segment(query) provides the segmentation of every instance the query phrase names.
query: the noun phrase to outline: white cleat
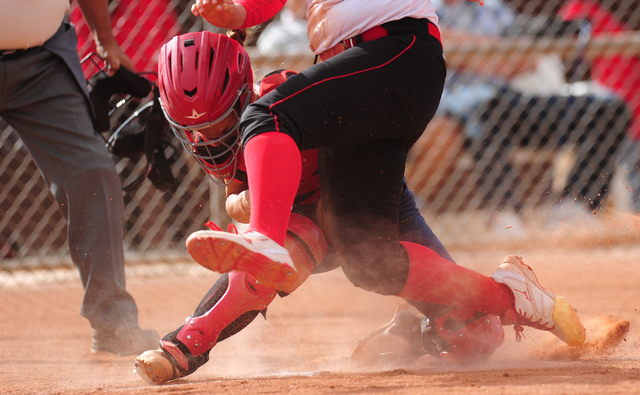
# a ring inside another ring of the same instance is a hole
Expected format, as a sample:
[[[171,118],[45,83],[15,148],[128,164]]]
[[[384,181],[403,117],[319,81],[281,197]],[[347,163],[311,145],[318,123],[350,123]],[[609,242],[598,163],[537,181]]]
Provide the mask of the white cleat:
[[[549,331],[569,345],[576,346],[583,344],[586,338],[586,331],[574,309],[566,302],[564,298],[556,295],[542,287],[532,269],[522,261],[520,257],[512,255],[506,257],[501,265],[495,272],[492,277],[496,282],[507,286],[512,290],[515,300],[515,310],[509,310],[501,319],[504,325],[514,324],[516,332],[516,339],[519,340],[523,329],[521,325],[532,327],[536,329]]]
[[[222,231],[204,230],[195,232],[189,236],[186,242],[187,250],[194,260],[205,268],[221,273],[236,271],[247,273],[251,275],[264,285],[273,287],[279,290],[286,290],[291,288],[297,277],[297,271],[288,251],[283,247],[268,237],[256,231],[252,231],[241,234],[228,233]]]

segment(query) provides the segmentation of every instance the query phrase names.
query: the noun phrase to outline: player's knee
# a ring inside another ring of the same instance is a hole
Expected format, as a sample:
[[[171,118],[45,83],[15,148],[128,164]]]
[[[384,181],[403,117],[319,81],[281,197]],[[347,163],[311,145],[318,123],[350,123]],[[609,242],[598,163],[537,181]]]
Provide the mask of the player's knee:
[[[366,290],[384,295],[397,295],[404,287],[408,274],[409,265],[398,255],[381,254],[373,249],[370,248],[362,249],[355,248],[351,251],[341,256],[343,270],[347,278],[356,286]]]

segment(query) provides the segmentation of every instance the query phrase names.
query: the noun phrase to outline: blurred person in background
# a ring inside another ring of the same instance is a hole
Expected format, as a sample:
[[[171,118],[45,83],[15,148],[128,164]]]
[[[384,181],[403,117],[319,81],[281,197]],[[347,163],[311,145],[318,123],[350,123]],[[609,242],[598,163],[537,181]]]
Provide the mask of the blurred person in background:
[[[632,193],[631,203],[634,211],[640,214],[640,55],[604,55],[596,57],[590,65],[590,78],[598,84],[608,88],[624,99],[632,113],[632,120],[628,129],[629,145],[625,153],[626,166],[628,170],[628,188]],[[623,36],[628,32],[640,32],[640,10],[635,1],[629,0],[603,1],[585,0],[571,0],[562,4],[559,15],[563,20],[570,21],[578,19],[586,20],[591,24],[593,38],[604,34],[612,34]]]
[[[92,129],[92,110],[82,69],[76,48],[77,38],[74,27],[66,21],[70,5],[68,0],[50,0],[37,2],[3,1],[0,5],[0,113],[1,118],[13,127],[33,158],[67,220],[70,255],[79,272],[84,291],[80,314],[88,319],[93,329],[92,352],[106,351],[120,355],[136,354],[154,344],[159,336],[156,331],[139,329],[137,306],[125,286],[123,239],[124,225],[124,208],[120,180],[102,137]],[[114,75],[126,68],[133,70],[132,62],[121,50],[112,33],[106,1],[77,0],[94,37],[98,55],[104,60],[110,74]]]
[[[309,53],[309,41],[307,36],[306,7],[305,0],[291,0],[286,3],[284,7],[260,34],[256,44],[258,52],[262,55],[280,55],[284,54],[289,55],[304,54]]]
[[[477,178],[477,189],[471,190],[478,208],[496,211],[489,221],[500,224],[494,229],[505,229],[501,221],[524,226],[519,215],[508,214],[520,212],[529,196],[524,191],[530,186],[523,183],[517,167],[512,161],[512,156],[519,147],[551,149],[557,151],[571,144],[575,146],[575,164],[566,170],[567,181],[551,205],[546,222],[550,227],[559,220],[588,220],[591,211],[601,205],[606,196],[627,127],[628,110],[623,101],[612,93],[599,89],[593,89],[581,94],[570,91],[561,63],[547,57],[524,57],[519,61],[477,62],[472,58],[454,67],[449,66],[443,97],[434,120],[416,146],[426,150],[447,144],[445,139],[458,140],[445,147],[453,153],[448,160],[458,160],[454,153],[466,152],[474,161],[471,177]],[[502,38],[525,36],[539,37],[578,34],[582,26],[579,21],[575,23],[562,23],[555,18],[542,16],[535,18],[518,14],[517,10],[501,0],[490,0],[482,7],[460,0],[439,0],[438,13],[444,41],[449,45],[498,45]],[[410,183],[414,172],[422,174],[416,165],[407,174]],[[421,153],[414,148],[412,160],[419,162]]]

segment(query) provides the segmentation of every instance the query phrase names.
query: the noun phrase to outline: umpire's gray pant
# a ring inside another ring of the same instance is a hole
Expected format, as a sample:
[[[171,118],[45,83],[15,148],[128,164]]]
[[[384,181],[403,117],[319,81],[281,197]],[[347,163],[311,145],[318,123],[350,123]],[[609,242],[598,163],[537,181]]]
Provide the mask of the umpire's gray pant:
[[[68,243],[71,257],[79,271],[85,293],[80,313],[89,320],[93,328],[106,330],[123,329],[138,326],[138,312],[134,300],[125,288],[123,239],[124,225],[124,206],[120,181],[113,162],[106,149],[104,140],[93,130],[86,97],[68,65],[61,58],[44,48],[37,48],[11,59],[0,59],[0,116],[15,129],[36,163],[68,222]]]

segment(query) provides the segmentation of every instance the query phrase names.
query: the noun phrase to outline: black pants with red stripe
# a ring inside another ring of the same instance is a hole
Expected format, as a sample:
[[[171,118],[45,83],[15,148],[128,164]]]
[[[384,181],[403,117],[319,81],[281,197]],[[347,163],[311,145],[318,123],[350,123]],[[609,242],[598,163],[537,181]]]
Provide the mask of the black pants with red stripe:
[[[320,148],[319,171],[325,228],[341,260],[344,272],[355,285],[378,293],[394,295],[402,291],[408,275],[409,263],[406,252],[399,243],[398,217],[407,151],[421,135],[437,109],[443,88],[446,71],[440,42],[428,34],[428,21],[407,18],[382,25],[389,31],[389,36],[362,43],[324,62],[315,65],[288,80],[271,93],[251,104],[242,116],[240,128],[244,143],[257,134],[276,131],[290,135],[301,150]]]

